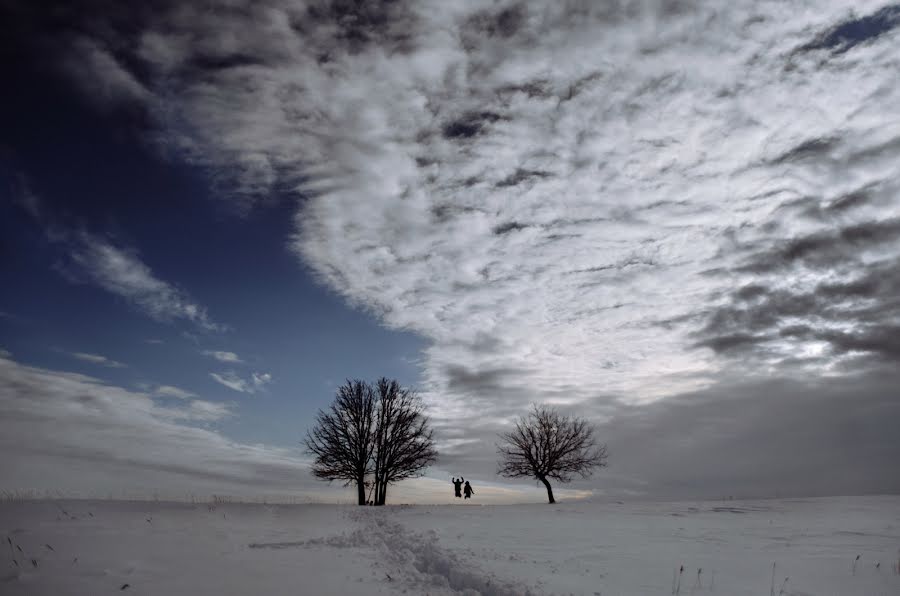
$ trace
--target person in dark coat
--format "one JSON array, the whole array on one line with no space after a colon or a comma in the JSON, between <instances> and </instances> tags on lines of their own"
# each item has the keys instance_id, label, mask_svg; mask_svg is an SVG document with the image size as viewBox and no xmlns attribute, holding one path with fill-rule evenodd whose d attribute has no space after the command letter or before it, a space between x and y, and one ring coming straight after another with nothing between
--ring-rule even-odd
<instances>
[{"instance_id":1,"label":"person in dark coat","mask_svg":"<svg viewBox=\"0 0 900 596\"><path fill-rule=\"evenodd\" d=\"M454 486L455 497L461 497L461 487L463 482L463 478L458 479L454 478L452 482Z\"/></svg>"},{"instance_id":2,"label":"person in dark coat","mask_svg":"<svg viewBox=\"0 0 900 596\"><path fill-rule=\"evenodd\" d=\"M464 489L463 487L464 496L465 494L464 499L469 499L474 492L469 482L465 480Z\"/></svg>"}]
</instances>

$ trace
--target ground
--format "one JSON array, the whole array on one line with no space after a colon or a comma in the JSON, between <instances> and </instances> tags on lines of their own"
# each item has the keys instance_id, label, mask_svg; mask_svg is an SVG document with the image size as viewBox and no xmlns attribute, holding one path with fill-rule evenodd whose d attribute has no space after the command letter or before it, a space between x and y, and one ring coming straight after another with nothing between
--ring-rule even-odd
<instances>
[{"instance_id":1,"label":"ground","mask_svg":"<svg viewBox=\"0 0 900 596\"><path fill-rule=\"evenodd\" d=\"M0 579L0 594L43 595L159 594L172 595L404 594L459 595L583 594L590 596L700 594L771 596L900 595L900 497L857 497L850 498L682 503L611 503L569 502L552 505L478 506L390 506L382 508L324 505L199 504L101 501L45 501L11 502L0 505L0 526L5 552Z\"/></svg>"}]
</instances>

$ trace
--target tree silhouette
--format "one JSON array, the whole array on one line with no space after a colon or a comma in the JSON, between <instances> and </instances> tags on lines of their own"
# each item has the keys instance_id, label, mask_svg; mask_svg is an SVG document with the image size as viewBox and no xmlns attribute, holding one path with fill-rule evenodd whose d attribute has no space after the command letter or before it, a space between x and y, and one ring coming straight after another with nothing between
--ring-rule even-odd
<instances>
[{"instance_id":1,"label":"tree silhouette","mask_svg":"<svg viewBox=\"0 0 900 596\"><path fill-rule=\"evenodd\" d=\"M517 420L513 430L500 435L503 444L496 446L501 457L498 473L507 478L533 477L543 483L547 490L549 503L555 503L549 478L564 483L569 482L575 474L588 478L595 468L604 468L607 464L607 448L596 441L593 428L584 419L562 415L557 410L546 405L534 405L531 412Z\"/></svg>"},{"instance_id":2,"label":"tree silhouette","mask_svg":"<svg viewBox=\"0 0 900 596\"><path fill-rule=\"evenodd\" d=\"M365 382L360 380L348 381L337 389L335 399L328 411L318 410L315 427L308 432L304 442L309 453L316 456L311 470L315 477L329 481L340 480L345 482L345 487L356 482L359 505L366 505L365 482L373 456L375 398L372 388Z\"/></svg>"},{"instance_id":3,"label":"tree silhouette","mask_svg":"<svg viewBox=\"0 0 900 596\"><path fill-rule=\"evenodd\" d=\"M375 505L385 505L388 485L404 479L421 476L425 468L436 460L437 453L434 447L433 432L429 427L422 400L413 391L401 387L397 381L380 378L373 389L377 404L374 437L374 462L373 466Z\"/></svg>"},{"instance_id":4,"label":"tree silhouette","mask_svg":"<svg viewBox=\"0 0 900 596\"><path fill-rule=\"evenodd\" d=\"M405 479L419 476L438 457L422 401L413 391L401 387L397 381L381 378L373 386L361 380L348 381L337 390L334 402L327 411L318 411L314 428L308 431L304 443L309 453L315 456L311 472L318 478L331 481L344 480L345 486L356 483L359 505L367 505L366 487L372 486L375 505L385 505L388 485ZM365 481L371 476L371 484Z\"/></svg>"}]
</instances>

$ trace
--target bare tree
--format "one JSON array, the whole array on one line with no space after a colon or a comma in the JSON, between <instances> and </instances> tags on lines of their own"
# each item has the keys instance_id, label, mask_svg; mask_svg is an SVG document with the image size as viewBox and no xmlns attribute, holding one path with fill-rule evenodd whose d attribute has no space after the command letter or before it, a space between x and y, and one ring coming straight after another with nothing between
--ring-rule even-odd
<instances>
[{"instance_id":1,"label":"bare tree","mask_svg":"<svg viewBox=\"0 0 900 596\"><path fill-rule=\"evenodd\" d=\"M434 462L437 456L434 446L433 435L424 412L424 405L419 396L409 389L402 388L397 381L381 378L376 383L374 390L377 403L374 430L374 464L373 468L375 497L373 502L377 505L385 505L388 485L404 479L421 476L427 466Z\"/></svg>"},{"instance_id":2,"label":"bare tree","mask_svg":"<svg viewBox=\"0 0 900 596\"><path fill-rule=\"evenodd\" d=\"M565 416L547 405L534 405L531 412L517 420L513 430L500 435L503 444L497 446L501 459L498 474L508 478L533 477L543 483L547 490L549 503L555 503L549 478L564 483L569 482L575 474L588 478L595 468L604 468L607 464L607 447L598 443L594 436L594 428L581 418Z\"/></svg>"},{"instance_id":3,"label":"bare tree","mask_svg":"<svg viewBox=\"0 0 900 596\"><path fill-rule=\"evenodd\" d=\"M311 472L318 478L331 481L338 480L344 481L346 486L356 482L359 505L366 505L366 476L371 470L374 446L374 426L375 396L370 384L360 380L348 381L337 389L335 399L328 411L320 410L317 414L315 427L307 433L304 443L309 453L315 456Z\"/></svg>"}]
</instances>

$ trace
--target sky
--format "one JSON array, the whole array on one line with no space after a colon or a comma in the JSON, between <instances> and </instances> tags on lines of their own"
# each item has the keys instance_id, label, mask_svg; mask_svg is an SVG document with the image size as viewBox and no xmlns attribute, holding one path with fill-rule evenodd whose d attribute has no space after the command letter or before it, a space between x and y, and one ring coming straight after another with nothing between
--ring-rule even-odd
<instances>
[{"instance_id":1,"label":"sky","mask_svg":"<svg viewBox=\"0 0 900 596\"><path fill-rule=\"evenodd\" d=\"M610 451L609 466L557 495L613 499L801 496L900 493L900 110L900 5L879 1L716 2L712 1L513 2L224 0L197 2L0 2L3 86L0 124L0 488L90 496L229 495L350 501L349 490L312 479L300 440L343 379L390 377L418 390L427 406L441 456L425 477L396 487L397 499L418 502L448 501L451 474L471 478L483 502L541 501L542 487L496 477L496 436L537 402L589 419Z\"/></svg>"}]
</instances>

